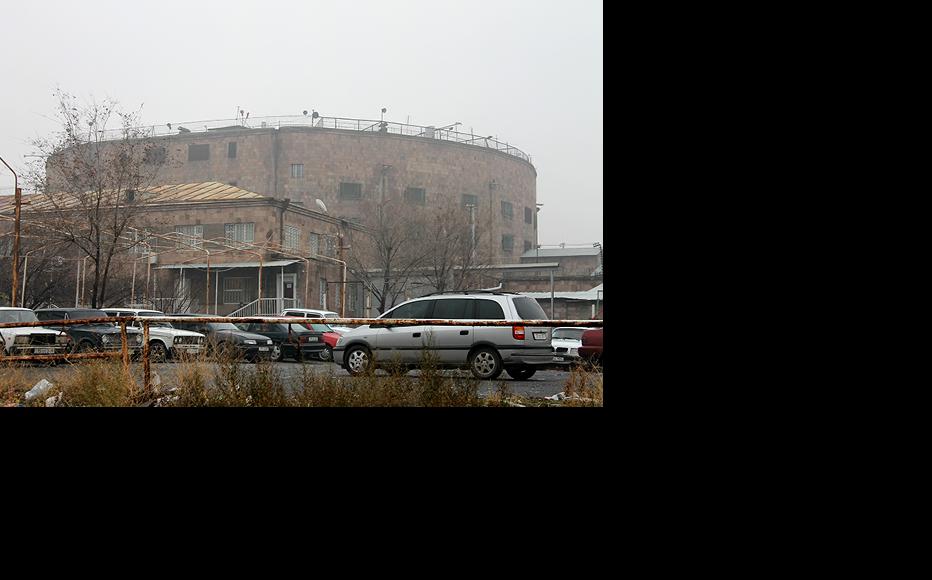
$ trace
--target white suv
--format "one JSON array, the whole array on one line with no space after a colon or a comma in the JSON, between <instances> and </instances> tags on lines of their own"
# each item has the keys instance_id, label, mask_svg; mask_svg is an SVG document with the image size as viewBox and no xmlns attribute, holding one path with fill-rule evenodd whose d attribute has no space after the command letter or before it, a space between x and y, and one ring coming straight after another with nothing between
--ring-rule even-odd
<instances>
[{"instance_id":1,"label":"white suv","mask_svg":"<svg viewBox=\"0 0 932 580\"><path fill-rule=\"evenodd\" d=\"M514 323L507 326L453 326L431 325L399 326L361 326L342 336L333 351L334 360L354 376L366 372L371 364L396 363L414 368L428 352L441 367L468 367L474 376L482 380L494 380L504 369L512 378L523 380L531 377L540 365L552 364L551 328L547 327L526 327L525 320L548 320L546 315L535 299L511 292L473 292L439 293L410 300L381 315L378 319L506 320Z\"/></svg>"},{"instance_id":2,"label":"white suv","mask_svg":"<svg viewBox=\"0 0 932 580\"><path fill-rule=\"evenodd\" d=\"M9 356L18 355L63 354L70 350L70 339L66 333L42 327L17 327L15 328L0 328L0 355L5 354ZM23 308L0 307L0 323L33 322L39 322L33 310Z\"/></svg>"},{"instance_id":3,"label":"white suv","mask_svg":"<svg viewBox=\"0 0 932 580\"><path fill-rule=\"evenodd\" d=\"M170 322L150 322L149 327L149 339L150 357L156 361L163 361L169 358L177 358L182 354L193 356L200 354L206 347L206 337L201 333L174 328ZM128 316L159 317L167 315L159 311L123 308L106 308L102 310L109 316ZM126 325L129 327L134 327L142 331L142 323L137 321Z\"/></svg>"}]
</instances>

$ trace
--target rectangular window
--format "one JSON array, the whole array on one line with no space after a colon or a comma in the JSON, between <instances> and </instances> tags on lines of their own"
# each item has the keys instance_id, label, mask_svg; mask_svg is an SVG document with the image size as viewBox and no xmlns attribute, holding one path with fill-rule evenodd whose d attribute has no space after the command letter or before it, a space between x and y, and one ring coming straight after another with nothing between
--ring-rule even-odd
<instances>
[{"instance_id":1,"label":"rectangular window","mask_svg":"<svg viewBox=\"0 0 932 580\"><path fill-rule=\"evenodd\" d=\"M297 179L302 179L304 176L304 164L291 164L291 177Z\"/></svg>"},{"instance_id":2,"label":"rectangular window","mask_svg":"<svg viewBox=\"0 0 932 580\"><path fill-rule=\"evenodd\" d=\"M237 157L237 143L235 142L231 142L229 143L228 144L228 158L232 159Z\"/></svg>"},{"instance_id":3,"label":"rectangular window","mask_svg":"<svg viewBox=\"0 0 932 580\"><path fill-rule=\"evenodd\" d=\"M339 198L342 200L360 200L362 197L362 185L359 183L353 183L341 182L340 185Z\"/></svg>"},{"instance_id":4,"label":"rectangular window","mask_svg":"<svg viewBox=\"0 0 932 580\"><path fill-rule=\"evenodd\" d=\"M188 161L198 161L209 160L210 156L210 148L209 144L204 144L200 145L190 144L188 150Z\"/></svg>"},{"instance_id":5,"label":"rectangular window","mask_svg":"<svg viewBox=\"0 0 932 580\"><path fill-rule=\"evenodd\" d=\"M176 237L176 249L182 249L201 248L203 237L203 225L183 225L174 227L175 234L181 234Z\"/></svg>"},{"instance_id":6,"label":"rectangular window","mask_svg":"<svg viewBox=\"0 0 932 580\"><path fill-rule=\"evenodd\" d=\"M478 206L478 196L471 194L462 194L462 204L464 207L468 205Z\"/></svg>"},{"instance_id":7,"label":"rectangular window","mask_svg":"<svg viewBox=\"0 0 932 580\"><path fill-rule=\"evenodd\" d=\"M284 226L283 247L287 250L297 250L299 246L299 231L297 227L291 226Z\"/></svg>"},{"instance_id":8,"label":"rectangular window","mask_svg":"<svg viewBox=\"0 0 932 580\"><path fill-rule=\"evenodd\" d=\"M8 257L12 255L12 251L13 241L12 237L8 236L4 238L0 238L0 256ZM12 266L10 269L12 270Z\"/></svg>"},{"instance_id":9,"label":"rectangular window","mask_svg":"<svg viewBox=\"0 0 932 580\"><path fill-rule=\"evenodd\" d=\"M143 157L144 163L149 164L160 164L165 162L166 158L166 149L162 146L153 146L149 147L146 147Z\"/></svg>"},{"instance_id":10,"label":"rectangular window","mask_svg":"<svg viewBox=\"0 0 932 580\"><path fill-rule=\"evenodd\" d=\"M347 295L348 301L347 305L350 312L356 312L357 308L358 300L358 285L354 284L348 284L348 290Z\"/></svg>"},{"instance_id":11,"label":"rectangular window","mask_svg":"<svg viewBox=\"0 0 932 580\"><path fill-rule=\"evenodd\" d=\"M338 238L334 236L325 236L325 246L324 255L331 257L335 257L337 252L337 242Z\"/></svg>"},{"instance_id":12,"label":"rectangular window","mask_svg":"<svg viewBox=\"0 0 932 580\"><path fill-rule=\"evenodd\" d=\"M513 250L513 245L514 239L513 235L502 235L502 250L505 255L511 255Z\"/></svg>"},{"instance_id":13,"label":"rectangular window","mask_svg":"<svg viewBox=\"0 0 932 580\"><path fill-rule=\"evenodd\" d=\"M422 188L408 187L405 191L404 198L406 202L422 205L426 205L426 191Z\"/></svg>"},{"instance_id":14,"label":"rectangular window","mask_svg":"<svg viewBox=\"0 0 932 580\"><path fill-rule=\"evenodd\" d=\"M155 239L150 239L148 230L141 232L138 230L132 230L134 245L131 250L133 254L142 256L149 255L151 244ZM2 248L2 241L0 241L0 248ZM0 249L0 255L2 255L2 249Z\"/></svg>"},{"instance_id":15,"label":"rectangular window","mask_svg":"<svg viewBox=\"0 0 932 580\"><path fill-rule=\"evenodd\" d=\"M524 208L525 221L528 225L529 224L533 223L533 212L531 208L527 207Z\"/></svg>"},{"instance_id":16,"label":"rectangular window","mask_svg":"<svg viewBox=\"0 0 932 580\"><path fill-rule=\"evenodd\" d=\"M254 240L254 223L250 222L251 223L229 223L225 224L225 236L229 241L236 242L241 242L252 243Z\"/></svg>"},{"instance_id":17,"label":"rectangular window","mask_svg":"<svg viewBox=\"0 0 932 580\"><path fill-rule=\"evenodd\" d=\"M240 304L245 303L245 293L247 278L223 278L223 304Z\"/></svg>"},{"instance_id":18,"label":"rectangular window","mask_svg":"<svg viewBox=\"0 0 932 580\"><path fill-rule=\"evenodd\" d=\"M327 283L326 279L321 278L319 282L319 304L321 309L327 309Z\"/></svg>"},{"instance_id":19,"label":"rectangular window","mask_svg":"<svg viewBox=\"0 0 932 580\"><path fill-rule=\"evenodd\" d=\"M314 255L319 255L320 251L320 238L319 234L315 233L309 233L309 254L313 256Z\"/></svg>"},{"instance_id":20,"label":"rectangular window","mask_svg":"<svg viewBox=\"0 0 932 580\"><path fill-rule=\"evenodd\" d=\"M506 201L502 201L501 204L502 215L504 219L511 220L513 219L513 207L511 203Z\"/></svg>"},{"instance_id":21,"label":"rectangular window","mask_svg":"<svg viewBox=\"0 0 932 580\"><path fill-rule=\"evenodd\" d=\"M533 244L529 241L525 240L524 243L524 252L530 251L532 248Z\"/></svg>"}]
</instances>

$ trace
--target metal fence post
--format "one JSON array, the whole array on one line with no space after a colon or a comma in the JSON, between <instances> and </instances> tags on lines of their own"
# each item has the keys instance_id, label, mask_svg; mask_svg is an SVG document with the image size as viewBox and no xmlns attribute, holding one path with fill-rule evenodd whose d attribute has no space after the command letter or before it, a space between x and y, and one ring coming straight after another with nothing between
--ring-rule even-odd
<instances>
[{"instance_id":1,"label":"metal fence post","mask_svg":"<svg viewBox=\"0 0 932 580\"><path fill-rule=\"evenodd\" d=\"M129 365L128 342L126 327L126 322L121 320L120 323L120 328L122 348L122 361L123 369L127 376L129 376Z\"/></svg>"},{"instance_id":2,"label":"metal fence post","mask_svg":"<svg viewBox=\"0 0 932 580\"><path fill-rule=\"evenodd\" d=\"M146 395L150 395L151 381L151 371L149 353L149 323L147 320L143 320L143 357L144 379L144 383L143 388Z\"/></svg>"}]
</instances>

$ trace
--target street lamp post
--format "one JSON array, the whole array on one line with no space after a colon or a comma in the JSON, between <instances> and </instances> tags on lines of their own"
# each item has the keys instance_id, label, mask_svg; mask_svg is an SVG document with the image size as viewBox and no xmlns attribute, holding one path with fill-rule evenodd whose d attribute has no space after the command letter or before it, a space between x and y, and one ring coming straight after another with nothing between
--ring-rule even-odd
<instances>
[{"instance_id":1,"label":"street lamp post","mask_svg":"<svg viewBox=\"0 0 932 580\"><path fill-rule=\"evenodd\" d=\"M19 254L20 244L21 198L21 190L18 186L18 175L0 156L0 160L14 175L14 202L15 206L14 213L14 234L12 262L12 277L11 306L15 306L17 295Z\"/></svg>"},{"instance_id":2,"label":"street lamp post","mask_svg":"<svg viewBox=\"0 0 932 580\"><path fill-rule=\"evenodd\" d=\"M24 306L28 267L28 258L31 253L38 251L43 251L47 248L43 247L33 249L25 253L24 259L23 276L22 291L20 301L21 301L20 306L22 309ZM11 302L12 307L16 305Z\"/></svg>"},{"instance_id":3,"label":"street lamp post","mask_svg":"<svg viewBox=\"0 0 932 580\"><path fill-rule=\"evenodd\" d=\"M489 264L493 264L493 242L494 244L493 235L493 222L494 218L493 203L493 190L497 186L495 179L493 179L489 182L490 202L490 209L489 244Z\"/></svg>"}]
</instances>

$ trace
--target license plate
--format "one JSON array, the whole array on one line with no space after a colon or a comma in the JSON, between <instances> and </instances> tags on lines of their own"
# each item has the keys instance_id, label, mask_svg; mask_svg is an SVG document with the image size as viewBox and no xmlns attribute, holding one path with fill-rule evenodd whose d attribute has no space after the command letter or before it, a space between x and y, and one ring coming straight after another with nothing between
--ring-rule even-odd
<instances>
[{"instance_id":1,"label":"license plate","mask_svg":"<svg viewBox=\"0 0 932 580\"><path fill-rule=\"evenodd\" d=\"M534 339L539 340L546 340L548 333L546 332L534 332L533 335Z\"/></svg>"},{"instance_id":2,"label":"license plate","mask_svg":"<svg viewBox=\"0 0 932 580\"><path fill-rule=\"evenodd\" d=\"M259 347L259 351L268 351L269 349L269 347Z\"/></svg>"},{"instance_id":3,"label":"license plate","mask_svg":"<svg viewBox=\"0 0 932 580\"><path fill-rule=\"evenodd\" d=\"M565 359L565 357L561 356L554 356L553 359L554 361L563 362Z\"/></svg>"},{"instance_id":4,"label":"license plate","mask_svg":"<svg viewBox=\"0 0 932 580\"><path fill-rule=\"evenodd\" d=\"M318 338L316 337L308 337L307 340L307 342L318 342Z\"/></svg>"},{"instance_id":5,"label":"license plate","mask_svg":"<svg viewBox=\"0 0 932 580\"><path fill-rule=\"evenodd\" d=\"M36 348L35 350L35 354L54 354L54 349L52 348Z\"/></svg>"}]
</instances>

